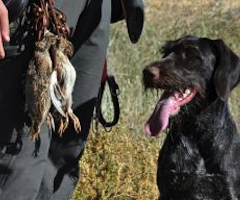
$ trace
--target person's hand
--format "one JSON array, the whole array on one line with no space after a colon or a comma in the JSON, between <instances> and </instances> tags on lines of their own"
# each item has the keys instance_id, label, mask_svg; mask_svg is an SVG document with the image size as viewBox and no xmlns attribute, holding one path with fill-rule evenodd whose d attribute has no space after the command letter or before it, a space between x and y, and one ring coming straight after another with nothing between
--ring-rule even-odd
<instances>
[{"instance_id":1,"label":"person's hand","mask_svg":"<svg viewBox=\"0 0 240 200\"><path fill-rule=\"evenodd\" d=\"M8 11L5 5L2 1L3 0L0 0L0 59L3 59L5 56L5 52L3 46L3 42L7 42L10 41L9 30L9 26Z\"/></svg>"}]
</instances>

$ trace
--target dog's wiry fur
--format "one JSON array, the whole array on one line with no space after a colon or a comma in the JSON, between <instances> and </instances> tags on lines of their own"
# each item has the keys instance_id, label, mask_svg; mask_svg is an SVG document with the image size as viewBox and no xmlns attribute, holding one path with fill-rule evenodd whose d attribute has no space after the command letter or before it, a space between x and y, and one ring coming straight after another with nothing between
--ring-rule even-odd
<instances>
[{"instance_id":1,"label":"dog's wiry fur","mask_svg":"<svg viewBox=\"0 0 240 200\"><path fill-rule=\"evenodd\" d=\"M235 200L240 199L240 141L236 126L229 110L228 101L229 94L235 86L239 83L240 77L240 61L236 54L229 49L222 40L213 40L206 38L199 38L192 36L187 36L177 40L167 42L163 49L163 59L149 64L143 71L143 81L146 88L153 88L160 89L164 91L163 95L159 101L152 116L146 124L146 132L154 136L166 129L167 131L167 136L159 155L157 175L157 183L160 193L160 200Z\"/></svg>"}]
</instances>

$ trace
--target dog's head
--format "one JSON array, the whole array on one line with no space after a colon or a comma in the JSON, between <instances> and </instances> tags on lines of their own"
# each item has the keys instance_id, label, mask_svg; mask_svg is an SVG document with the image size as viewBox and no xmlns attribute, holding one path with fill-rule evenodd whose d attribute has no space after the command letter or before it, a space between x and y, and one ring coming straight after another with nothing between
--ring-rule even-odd
<instances>
[{"instance_id":1,"label":"dog's head","mask_svg":"<svg viewBox=\"0 0 240 200\"><path fill-rule=\"evenodd\" d=\"M181 110L189 110L189 107L195 107L195 111L205 107L218 98L224 101L226 101L232 89L237 85L240 80L240 65L239 58L226 46L222 40L213 40L206 38L199 38L192 36L187 36L177 40L167 42L162 49L163 57L160 61L156 61L148 65L143 71L143 82L146 88L153 88L160 89L164 91L152 114L145 127L147 133L154 136L165 129L168 125L169 119L171 116L175 115Z\"/></svg>"}]
</instances>

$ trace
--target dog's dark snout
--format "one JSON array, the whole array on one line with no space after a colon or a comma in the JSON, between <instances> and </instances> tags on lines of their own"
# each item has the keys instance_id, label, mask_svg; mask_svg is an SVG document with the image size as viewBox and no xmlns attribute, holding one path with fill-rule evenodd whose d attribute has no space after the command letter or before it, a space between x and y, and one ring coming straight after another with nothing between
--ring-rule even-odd
<instances>
[{"instance_id":1,"label":"dog's dark snout","mask_svg":"<svg viewBox=\"0 0 240 200\"><path fill-rule=\"evenodd\" d=\"M154 79L158 77L159 75L159 70L154 66L150 66L146 67L143 71L143 75L145 79Z\"/></svg>"},{"instance_id":2,"label":"dog's dark snout","mask_svg":"<svg viewBox=\"0 0 240 200\"><path fill-rule=\"evenodd\" d=\"M157 81L159 77L159 69L154 65L150 65L146 67L145 68L143 71L143 82L145 86L145 87L149 88L148 87L152 88L150 87L155 87Z\"/></svg>"}]
</instances>

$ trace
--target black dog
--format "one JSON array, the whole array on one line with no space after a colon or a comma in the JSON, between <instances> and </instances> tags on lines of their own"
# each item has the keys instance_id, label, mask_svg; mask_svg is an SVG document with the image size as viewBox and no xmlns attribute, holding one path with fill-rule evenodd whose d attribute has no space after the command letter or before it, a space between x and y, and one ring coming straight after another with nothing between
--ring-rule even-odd
<instances>
[{"instance_id":1,"label":"black dog","mask_svg":"<svg viewBox=\"0 0 240 200\"><path fill-rule=\"evenodd\" d=\"M168 131L166 139L160 152L158 163L157 183L160 193L160 200L235 200L240 199L240 140L235 123L230 113L228 103L228 97L233 88L237 85L240 79L240 62L238 57L226 46L222 40L211 40L207 38L199 38L192 36L187 36L174 41L169 41L163 48L163 59L155 62L146 67L143 71L143 81L146 88L156 88L164 91L153 113L144 128L148 134L155 136L167 128Z\"/></svg>"}]
</instances>

